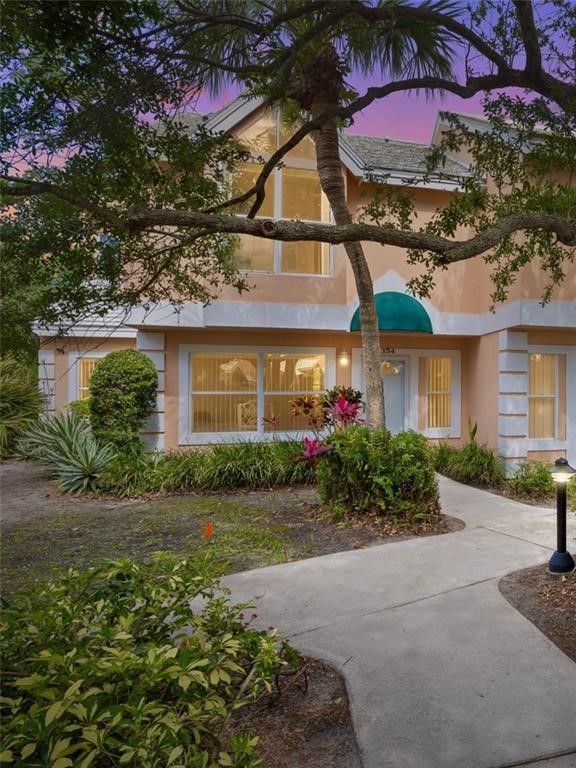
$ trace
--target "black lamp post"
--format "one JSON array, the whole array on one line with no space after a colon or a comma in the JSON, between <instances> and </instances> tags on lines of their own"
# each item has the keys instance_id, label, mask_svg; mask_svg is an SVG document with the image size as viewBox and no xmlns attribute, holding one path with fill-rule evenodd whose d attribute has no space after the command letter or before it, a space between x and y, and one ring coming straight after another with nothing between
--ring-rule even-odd
<instances>
[{"instance_id":1,"label":"black lamp post","mask_svg":"<svg viewBox=\"0 0 576 768\"><path fill-rule=\"evenodd\" d=\"M565 458L558 458L550 469L551 475L557 486L557 546L556 550L549 561L549 572L553 574L559 574L568 573L574 570L575 566L575 561L567 550L566 545L566 512L567 484L571 478L576 475L576 470L570 466Z\"/></svg>"}]
</instances>

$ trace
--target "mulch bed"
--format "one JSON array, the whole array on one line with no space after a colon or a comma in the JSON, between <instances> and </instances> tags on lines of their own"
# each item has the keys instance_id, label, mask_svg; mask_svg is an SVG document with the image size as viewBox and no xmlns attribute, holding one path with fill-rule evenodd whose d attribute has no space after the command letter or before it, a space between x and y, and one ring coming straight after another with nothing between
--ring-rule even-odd
<instances>
[{"instance_id":1,"label":"mulch bed","mask_svg":"<svg viewBox=\"0 0 576 768\"><path fill-rule=\"evenodd\" d=\"M551 576L547 571L547 566L543 565L513 573L501 579L499 585L501 593L517 610L529 620L569 657L576 663L576 571L565 577Z\"/></svg>"},{"instance_id":2,"label":"mulch bed","mask_svg":"<svg viewBox=\"0 0 576 768\"><path fill-rule=\"evenodd\" d=\"M239 730L246 729L259 735L258 755L263 759L262 768L362 768L351 723L346 691L342 679L331 667L317 660L304 658L296 674L281 677L279 683L281 695L276 692L252 706L241 710L233 728Z\"/></svg>"}]
</instances>

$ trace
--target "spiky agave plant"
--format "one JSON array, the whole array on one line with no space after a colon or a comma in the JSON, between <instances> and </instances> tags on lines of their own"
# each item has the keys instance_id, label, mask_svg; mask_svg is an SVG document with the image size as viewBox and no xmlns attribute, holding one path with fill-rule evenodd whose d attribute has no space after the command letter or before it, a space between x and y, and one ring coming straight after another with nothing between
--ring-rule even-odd
<instances>
[{"instance_id":1,"label":"spiky agave plant","mask_svg":"<svg viewBox=\"0 0 576 768\"><path fill-rule=\"evenodd\" d=\"M40 422L25 433L19 443L18 449L21 455L38 460L44 466L65 492L77 494L98 491L98 479L115 458L116 452L111 446L101 443L94 437L88 421L70 412L50 417Z\"/></svg>"},{"instance_id":2,"label":"spiky agave plant","mask_svg":"<svg viewBox=\"0 0 576 768\"><path fill-rule=\"evenodd\" d=\"M0 360L0 456L4 457L12 453L19 435L37 421L42 407L42 396L38 388L37 382L29 367L12 355L8 355Z\"/></svg>"}]
</instances>

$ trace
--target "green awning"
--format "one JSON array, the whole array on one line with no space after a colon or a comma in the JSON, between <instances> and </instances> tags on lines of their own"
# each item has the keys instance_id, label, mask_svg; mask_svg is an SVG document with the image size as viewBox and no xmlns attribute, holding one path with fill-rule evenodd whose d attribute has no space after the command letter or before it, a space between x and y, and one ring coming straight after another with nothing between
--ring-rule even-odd
<instances>
[{"instance_id":1,"label":"green awning","mask_svg":"<svg viewBox=\"0 0 576 768\"><path fill-rule=\"evenodd\" d=\"M380 331L406 331L433 334L430 317L422 305L413 297L397 292L383 292L375 295L374 299L376 311L378 318L378 326ZM361 327L360 318L360 309L358 308L353 315L350 326L350 331L359 331Z\"/></svg>"}]
</instances>

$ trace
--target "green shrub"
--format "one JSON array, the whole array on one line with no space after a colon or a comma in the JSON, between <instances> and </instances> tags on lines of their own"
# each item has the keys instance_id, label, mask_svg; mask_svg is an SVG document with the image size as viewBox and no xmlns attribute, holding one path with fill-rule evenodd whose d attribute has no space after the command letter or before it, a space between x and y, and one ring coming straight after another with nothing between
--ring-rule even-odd
<instances>
[{"instance_id":1,"label":"green shrub","mask_svg":"<svg viewBox=\"0 0 576 768\"><path fill-rule=\"evenodd\" d=\"M435 450L435 464L436 470L460 482L481 487L500 488L505 480L505 474L501 460L496 453L485 445L478 443L476 439L478 424L469 423L470 440L468 444L459 449L453 448L441 443Z\"/></svg>"},{"instance_id":2,"label":"green shrub","mask_svg":"<svg viewBox=\"0 0 576 768\"><path fill-rule=\"evenodd\" d=\"M268 443L244 442L221 444L198 450L185 450L149 456L119 454L108 465L99 482L102 491L122 496L136 496L151 493L177 493L189 491L220 491L238 488L259 489L283 485L302 484L314 482L314 473L309 465L293 460L300 450L300 445L295 441L273 441Z\"/></svg>"},{"instance_id":3,"label":"green shrub","mask_svg":"<svg viewBox=\"0 0 576 768\"><path fill-rule=\"evenodd\" d=\"M545 498L555 495L555 486L548 468L545 464L537 462L526 462L521 464L514 476L508 480L507 484L509 489L514 495L523 496L534 498Z\"/></svg>"},{"instance_id":4,"label":"green shrub","mask_svg":"<svg viewBox=\"0 0 576 768\"><path fill-rule=\"evenodd\" d=\"M135 452L120 452L114 456L102 474L99 480L99 491L122 497L135 497L154 493L190 490L192 486L183 484L181 488L171 487L169 480L169 473L165 472L170 454L142 454Z\"/></svg>"},{"instance_id":5,"label":"green shrub","mask_svg":"<svg viewBox=\"0 0 576 768\"><path fill-rule=\"evenodd\" d=\"M99 488L100 477L114 458L114 449L110 446L99 443L93 435L88 421L71 412L49 417L40 421L23 434L18 444L17 450L22 457L36 459L47 468L51 476L57 480L64 491L72 493L96 492Z\"/></svg>"},{"instance_id":6,"label":"green shrub","mask_svg":"<svg viewBox=\"0 0 576 768\"><path fill-rule=\"evenodd\" d=\"M284 654L275 635L250 629L239 612L244 606L230 606L220 592L208 563L158 556L150 563L120 561L81 573L74 571L32 593L18 593L2 612L1 641L3 676L1 763L23 766L49 765L53 768L126 766L136 768L229 766L252 768L259 762L254 755L257 738L230 727L234 713L269 689L286 656L294 663L294 652ZM191 599L202 598L202 608L191 608Z\"/></svg>"},{"instance_id":7,"label":"green shrub","mask_svg":"<svg viewBox=\"0 0 576 768\"><path fill-rule=\"evenodd\" d=\"M85 398L78 400L73 401L69 403L67 407L68 411L72 413L79 418L90 419L90 397L85 397Z\"/></svg>"},{"instance_id":8,"label":"green shrub","mask_svg":"<svg viewBox=\"0 0 576 768\"><path fill-rule=\"evenodd\" d=\"M150 415L154 406L158 379L157 373L153 363L144 353L131 349L112 352L96 364L90 379L90 418L95 435L100 440L124 450L133 450L140 447L139 434L143 421Z\"/></svg>"},{"instance_id":9,"label":"green shrub","mask_svg":"<svg viewBox=\"0 0 576 768\"><path fill-rule=\"evenodd\" d=\"M218 444L206 453L197 475L198 486L205 489L220 490L243 487L248 488L269 488L280 485L309 482L314 478L310 467L303 467L293 459L300 452L300 445L296 441L248 442L228 444Z\"/></svg>"},{"instance_id":10,"label":"green shrub","mask_svg":"<svg viewBox=\"0 0 576 768\"><path fill-rule=\"evenodd\" d=\"M448 474L450 466L458 449L445 442L441 442L437 445L432 447L435 468L437 472L444 474Z\"/></svg>"},{"instance_id":11,"label":"green shrub","mask_svg":"<svg viewBox=\"0 0 576 768\"><path fill-rule=\"evenodd\" d=\"M503 485L505 478L504 470L500 459L494 451L474 441L459 449L455 449L442 470L437 470L460 482L477 486L497 488Z\"/></svg>"},{"instance_id":12,"label":"green shrub","mask_svg":"<svg viewBox=\"0 0 576 768\"><path fill-rule=\"evenodd\" d=\"M338 514L363 514L369 512L377 512L397 519L416 520L439 513L438 490L434 469L432 452L423 436L413 431L402 432L393 437L387 430L369 430L363 426L353 426L333 433L326 441L331 450L323 456L317 466L318 488L321 499Z\"/></svg>"},{"instance_id":13,"label":"green shrub","mask_svg":"<svg viewBox=\"0 0 576 768\"><path fill-rule=\"evenodd\" d=\"M17 440L21 433L37 421L43 404L42 396L38 388L37 380L30 367L13 355L8 355L0 360L0 456L4 457L10 455L14 449Z\"/></svg>"}]
</instances>

